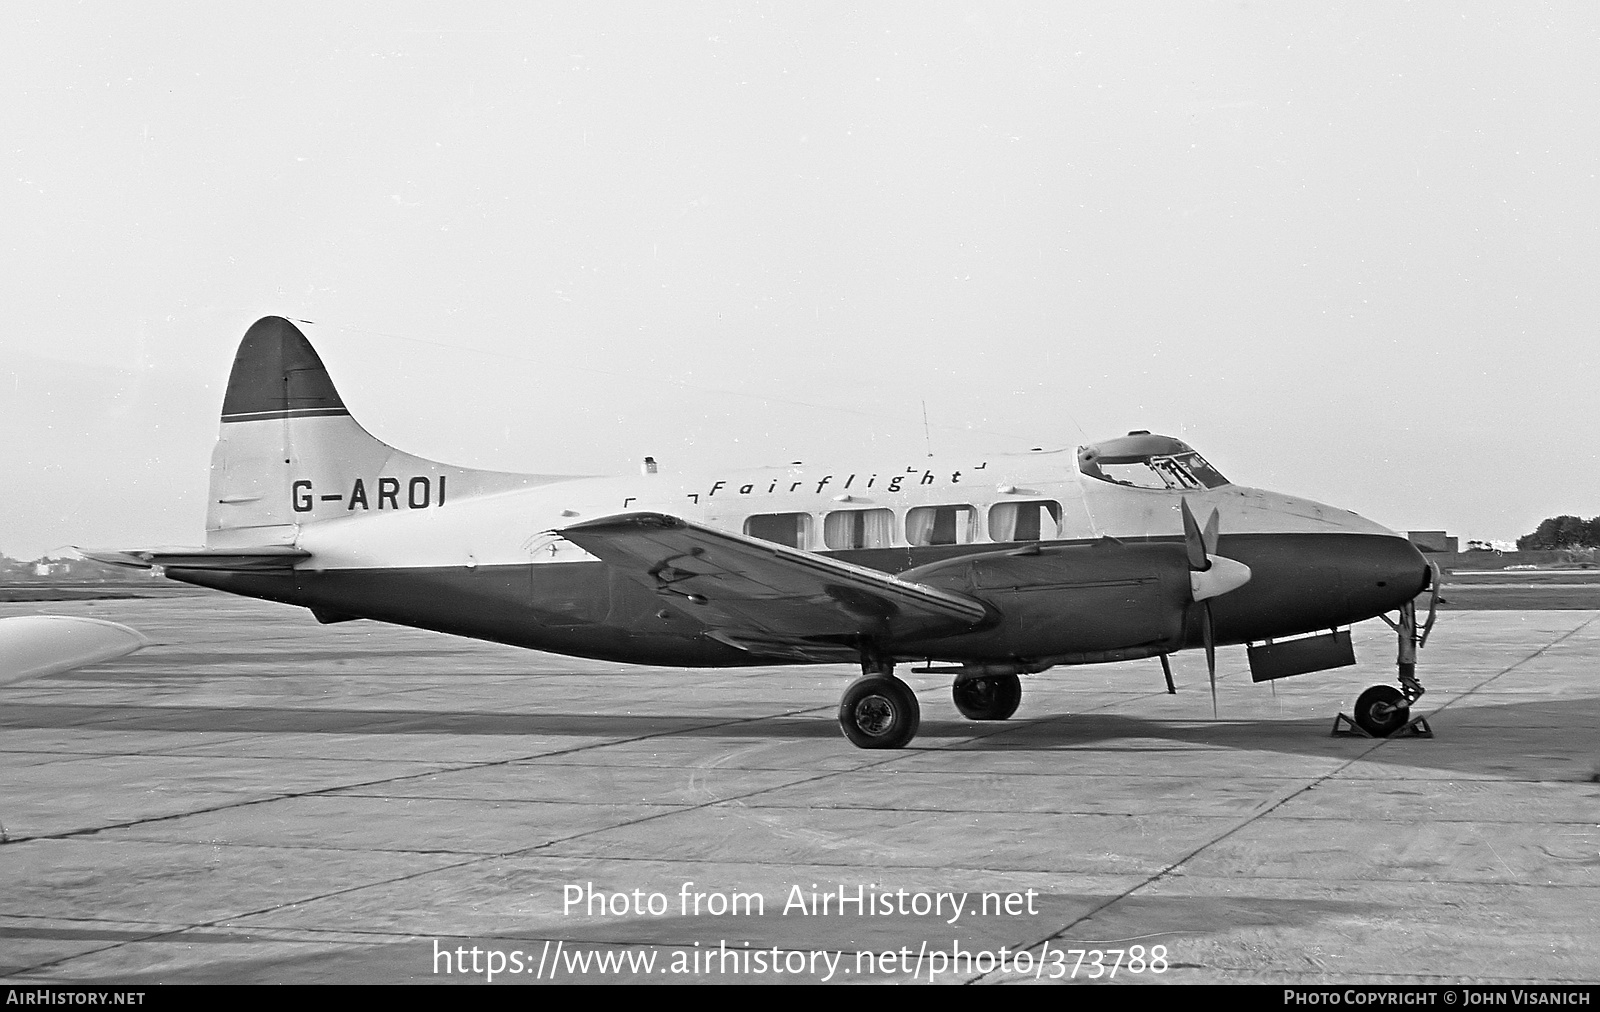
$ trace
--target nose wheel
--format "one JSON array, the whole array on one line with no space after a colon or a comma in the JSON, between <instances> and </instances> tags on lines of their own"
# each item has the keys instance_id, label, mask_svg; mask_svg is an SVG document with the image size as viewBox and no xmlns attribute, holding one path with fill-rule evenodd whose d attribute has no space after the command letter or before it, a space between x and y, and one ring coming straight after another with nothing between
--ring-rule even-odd
<instances>
[{"instance_id":1,"label":"nose wheel","mask_svg":"<svg viewBox=\"0 0 1600 1012\"><path fill-rule=\"evenodd\" d=\"M1397 688L1387 685L1375 685L1364 691L1356 701L1354 719L1356 724L1371 737L1388 737L1408 722L1410 709L1404 694Z\"/></svg>"}]
</instances>

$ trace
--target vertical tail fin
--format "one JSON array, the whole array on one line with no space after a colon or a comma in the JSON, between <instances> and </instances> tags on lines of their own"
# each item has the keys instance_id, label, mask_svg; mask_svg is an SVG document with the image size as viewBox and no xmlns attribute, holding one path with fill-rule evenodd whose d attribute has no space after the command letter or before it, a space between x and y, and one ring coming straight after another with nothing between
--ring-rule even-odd
<instances>
[{"instance_id":1,"label":"vertical tail fin","mask_svg":"<svg viewBox=\"0 0 1600 1012\"><path fill-rule=\"evenodd\" d=\"M298 529L306 524L396 510L436 509L458 499L545 483L558 477L483 471L456 467L405 454L370 435L351 417L316 351L296 325L280 317L266 317L248 328L237 352L223 402L219 440L212 458L206 544L213 549L293 543Z\"/></svg>"},{"instance_id":2,"label":"vertical tail fin","mask_svg":"<svg viewBox=\"0 0 1600 1012\"><path fill-rule=\"evenodd\" d=\"M252 325L246 333L236 355L222 406L223 423L308 417L328 417L349 415L321 360L301 331L282 317L267 317Z\"/></svg>"}]
</instances>

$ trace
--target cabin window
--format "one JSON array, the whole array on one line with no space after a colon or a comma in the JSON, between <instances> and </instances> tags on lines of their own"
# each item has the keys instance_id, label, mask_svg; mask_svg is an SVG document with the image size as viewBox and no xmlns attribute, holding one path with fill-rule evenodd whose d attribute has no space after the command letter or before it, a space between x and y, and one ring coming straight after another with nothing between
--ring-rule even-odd
<instances>
[{"instance_id":1,"label":"cabin window","mask_svg":"<svg viewBox=\"0 0 1600 1012\"><path fill-rule=\"evenodd\" d=\"M908 543L914 546L967 544L976 541L976 524L977 512L971 505L948 505L912 508L906 515L906 535Z\"/></svg>"},{"instance_id":2,"label":"cabin window","mask_svg":"<svg viewBox=\"0 0 1600 1012\"><path fill-rule=\"evenodd\" d=\"M1052 540L1060 537L1060 524L1061 510L1060 504L1054 501L1028 501L1024 502L1004 502L994 505L989 512L990 539L995 542L1034 541Z\"/></svg>"},{"instance_id":3,"label":"cabin window","mask_svg":"<svg viewBox=\"0 0 1600 1012\"><path fill-rule=\"evenodd\" d=\"M744 525L744 533L749 536L792 547L804 549L809 546L812 517L806 513L782 513L780 514L754 515L747 518Z\"/></svg>"},{"instance_id":4,"label":"cabin window","mask_svg":"<svg viewBox=\"0 0 1600 1012\"><path fill-rule=\"evenodd\" d=\"M894 534L894 518L891 509L874 509L848 510L829 512L824 519L824 544L830 549L886 548L891 546Z\"/></svg>"}]
</instances>

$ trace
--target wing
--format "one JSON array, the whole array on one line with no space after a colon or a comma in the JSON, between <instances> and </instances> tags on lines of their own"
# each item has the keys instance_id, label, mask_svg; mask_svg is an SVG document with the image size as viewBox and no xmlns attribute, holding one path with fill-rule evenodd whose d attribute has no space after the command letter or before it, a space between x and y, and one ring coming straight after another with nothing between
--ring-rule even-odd
<instances>
[{"instance_id":1,"label":"wing","mask_svg":"<svg viewBox=\"0 0 1600 1012\"><path fill-rule=\"evenodd\" d=\"M888 574L770 542L703 527L664 513L628 513L579 523L555 532L664 596L688 602L694 615L708 626L715 638L753 651L810 659L806 649L834 645L828 659L838 659L838 647L960 633L985 624L991 617L985 605L962 595L903 580Z\"/></svg>"},{"instance_id":2,"label":"wing","mask_svg":"<svg viewBox=\"0 0 1600 1012\"><path fill-rule=\"evenodd\" d=\"M310 557L311 553L291 546L272 545L238 549L180 548L143 549L121 552L77 550L85 557L101 563L134 568L156 567L234 571L291 570L297 562Z\"/></svg>"}]
</instances>

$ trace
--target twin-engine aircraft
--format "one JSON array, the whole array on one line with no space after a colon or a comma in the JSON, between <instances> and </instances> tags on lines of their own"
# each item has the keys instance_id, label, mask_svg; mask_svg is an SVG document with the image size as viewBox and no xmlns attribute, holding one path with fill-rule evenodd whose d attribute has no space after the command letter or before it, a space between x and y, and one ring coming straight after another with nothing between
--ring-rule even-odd
<instances>
[{"instance_id":1,"label":"twin-engine aircraft","mask_svg":"<svg viewBox=\"0 0 1600 1012\"><path fill-rule=\"evenodd\" d=\"M635 663L692 667L860 662L863 675L844 691L838 717L846 737L862 748L901 748L913 739L921 716L916 695L894 673L897 664L920 663L919 672L952 675L955 708L973 720L1005 720L1019 707L1022 676L1056 666L1159 657L1173 688L1166 655L1189 647L1206 650L1215 710L1215 646L1246 643L1256 681L1354 663L1348 624L1399 611L1400 687L1374 686L1357 701L1356 723L1375 736L1401 728L1422 688L1415 678L1416 596L1430 585L1430 567L1406 538L1345 510L1234 484L1178 439L1142 432L1071 450L1035 451L980 460L910 459L872 466L791 466L678 475L658 472L648 457L642 476L598 477L501 473L455 467L405 454L375 439L351 418L311 343L289 320L269 316L248 329L231 370L213 459L205 548L85 553L104 562L161 568L174 580L309 608L320 622L372 619L564 654Z\"/></svg>"}]
</instances>

